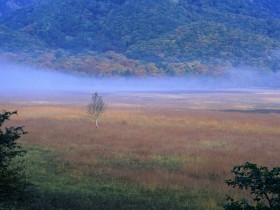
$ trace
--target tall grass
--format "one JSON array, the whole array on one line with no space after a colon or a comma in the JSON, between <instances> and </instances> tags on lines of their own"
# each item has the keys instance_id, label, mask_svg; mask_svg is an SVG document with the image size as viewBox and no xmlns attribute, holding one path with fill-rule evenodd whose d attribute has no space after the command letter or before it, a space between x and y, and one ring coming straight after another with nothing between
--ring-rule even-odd
<instances>
[{"instance_id":1,"label":"tall grass","mask_svg":"<svg viewBox=\"0 0 280 210\"><path fill-rule=\"evenodd\" d=\"M71 163L61 160L57 151L53 149L47 149L35 146L25 145L25 148L29 151L25 157L26 172L33 185L27 190L24 201L18 204L18 209L89 209L200 209L196 206L194 201L197 197L182 189L176 189L160 188L149 186L145 186L134 183L114 180L109 181L105 181L98 177L83 174L78 177Z\"/></svg>"},{"instance_id":2,"label":"tall grass","mask_svg":"<svg viewBox=\"0 0 280 210\"><path fill-rule=\"evenodd\" d=\"M205 108L209 104L203 104L204 98L200 99L195 95L196 103L202 103L199 109L195 108L194 101L179 101L170 103L168 98L159 100L158 103L136 104L130 106L111 103L115 100L112 96L109 108L102 117L100 123L100 128L97 132L85 114L85 104L11 104L11 108L16 107L19 111L18 123L25 125L29 133L22 142L29 147L28 170L34 184L38 186L40 196L39 203L43 203L41 208L50 209L47 203L58 209L69 209L71 205L75 209L109 209L115 207L126 209L218 209L222 207L224 194L233 193L240 195L226 186L224 180L229 178L232 167L248 161L254 162L271 167L280 165L280 131L279 127L280 115L276 113L268 113L224 112L229 108L250 104L243 95L233 101L228 100L220 103L215 110ZM270 102L261 103L254 98L249 106L254 107ZM76 198L78 203L73 203Z\"/></svg>"}]
</instances>

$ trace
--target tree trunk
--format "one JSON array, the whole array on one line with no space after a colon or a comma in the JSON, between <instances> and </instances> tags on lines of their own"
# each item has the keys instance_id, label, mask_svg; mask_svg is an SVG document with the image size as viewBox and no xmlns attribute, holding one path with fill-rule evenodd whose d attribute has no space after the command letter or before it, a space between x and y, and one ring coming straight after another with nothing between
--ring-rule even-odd
<instances>
[{"instance_id":1,"label":"tree trunk","mask_svg":"<svg viewBox=\"0 0 280 210\"><path fill-rule=\"evenodd\" d=\"M96 131L98 128L98 119L96 119L95 121L96 127Z\"/></svg>"}]
</instances>

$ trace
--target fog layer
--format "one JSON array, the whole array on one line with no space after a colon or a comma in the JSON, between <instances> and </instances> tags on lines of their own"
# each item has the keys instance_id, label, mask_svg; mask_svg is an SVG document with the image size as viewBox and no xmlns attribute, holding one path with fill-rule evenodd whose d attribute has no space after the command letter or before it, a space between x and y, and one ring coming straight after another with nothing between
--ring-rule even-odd
<instances>
[{"instance_id":1,"label":"fog layer","mask_svg":"<svg viewBox=\"0 0 280 210\"><path fill-rule=\"evenodd\" d=\"M229 70L221 76L206 76L194 77L194 76L175 78L177 77L165 78L99 78L75 76L68 74L52 71L2 63L0 66L0 75L1 81L0 85L1 91L9 92L16 91L30 91L34 92L47 91L69 91L100 92L135 91L181 91L193 89L201 89L205 90L231 88L280 88L280 73L260 72L246 68Z\"/></svg>"}]
</instances>

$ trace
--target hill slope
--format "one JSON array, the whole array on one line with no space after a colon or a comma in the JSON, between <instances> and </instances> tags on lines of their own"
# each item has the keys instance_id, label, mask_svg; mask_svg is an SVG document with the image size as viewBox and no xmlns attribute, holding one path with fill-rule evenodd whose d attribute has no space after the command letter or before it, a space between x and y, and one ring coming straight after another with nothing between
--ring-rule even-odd
<instances>
[{"instance_id":1,"label":"hill slope","mask_svg":"<svg viewBox=\"0 0 280 210\"><path fill-rule=\"evenodd\" d=\"M29 5L36 1L37 0L0 0L0 17L3 16L9 15L11 13L20 9L24 8Z\"/></svg>"},{"instance_id":2,"label":"hill slope","mask_svg":"<svg viewBox=\"0 0 280 210\"><path fill-rule=\"evenodd\" d=\"M56 67L55 63L60 63L62 58L71 60L69 68L78 70L76 64L72 61L76 59L88 59L88 56L107 57L107 51L114 51L120 59L119 64L124 59L127 63L132 62L144 64L144 70L152 67L153 71L162 74L183 74L198 71L202 68L211 73L218 67L244 65L269 70L278 71L280 66L278 57L274 55L280 48L280 2L271 0L175 0L111 0L107 1L95 0L58 1L54 0L39 1L24 9L19 10L12 15L1 18L0 23L8 29L0 34L0 39L5 41L5 37L12 37L6 34L18 33L29 39L33 43L38 43L37 46L24 39L14 41L10 38L6 40L4 51L25 52L24 56L30 60L30 49L53 54L55 58L50 62ZM144 71L128 65L127 70L123 64L123 68L108 66L107 71L108 75L118 72L128 71L133 74L150 74L150 70ZM85 69L81 71L97 73L93 70ZM14 47L20 43L28 47ZM35 64L37 59L31 59Z\"/></svg>"}]
</instances>

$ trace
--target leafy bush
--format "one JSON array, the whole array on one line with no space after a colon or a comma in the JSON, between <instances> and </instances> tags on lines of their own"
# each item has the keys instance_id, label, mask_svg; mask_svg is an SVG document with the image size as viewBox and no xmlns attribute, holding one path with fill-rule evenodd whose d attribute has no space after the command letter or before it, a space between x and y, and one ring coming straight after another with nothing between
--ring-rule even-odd
<instances>
[{"instance_id":1,"label":"leafy bush","mask_svg":"<svg viewBox=\"0 0 280 210\"><path fill-rule=\"evenodd\" d=\"M264 210L268 209L273 210L280 209L280 167L276 167L270 170L266 167L261 166L259 167L255 164L253 164L248 162L243 165L239 166L235 166L231 172L235 175L234 179L226 180L226 183L234 188L237 187L242 190L248 190L253 197L254 205L245 200L236 201L230 197L227 198L227 202L224 208L228 210L248 209L249 210L259 209Z\"/></svg>"},{"instance_id":2,"label":"leafy bush","mask_svg":"<svg viewBox=\"0 0 280 210\"><path fill-rule=\"evenodd\" d=\"M26 134L22 127L11 127L3 129L2 127L5 121L9 120L10 116L18 113L16 111L12 112L2 111L0 114L0 209L4 207L7 208L15 205L16 201L18 201L22 195L25 188L26 184L23 174L22 165L16 159L24 154L25 152L21 147L16 141L24 134Z\"/></svg>"}]
</instances>

